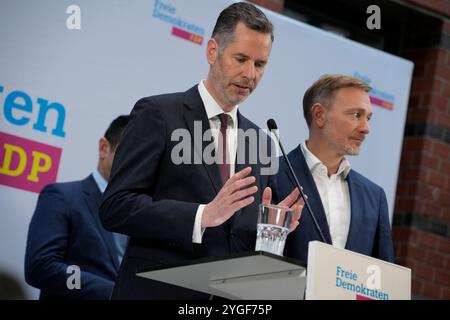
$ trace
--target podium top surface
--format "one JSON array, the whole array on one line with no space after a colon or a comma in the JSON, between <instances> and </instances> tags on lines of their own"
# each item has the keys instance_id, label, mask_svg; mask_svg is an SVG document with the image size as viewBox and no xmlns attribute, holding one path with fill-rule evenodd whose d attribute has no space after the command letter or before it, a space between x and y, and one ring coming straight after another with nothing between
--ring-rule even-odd
<instances>
[{"instance_id":1,"label":"podium top surface","mask_svg":"<svg viewBox=\"0 0 450 320\"><path fill-rule=\"evenodd\" d=\"M306 269L303 262L297 260L272 254L262 251L254 251L234 254L224 257L214 257L185 261L180 264L138 269L137 275L146 278L186 288L232 299L302 299L306 280ZM271 288L269 292L267 288Z\"/></svg>"},{"instance_id":2,"label":"podium top surface","mask_svg":"<svg viewBox=\"0 0 450 320\"><path fill-rule=\"evenodd\" d=\"M165 270L173 268L185 267L203 264L208 263L219 262L223 262L228 261L234 263L241 261L245 261L247 257L266 257L271 260L275 260L280 261L280 263L290 264L294 266L306 268L306 264L299 260L283 256L281 256L264 251L253 251L247 252L234 253L226 256L210 257L188 260L186 260L180 263L147 267L137 268L137 274L160 270Z\"/></svg>"}]
</instances>

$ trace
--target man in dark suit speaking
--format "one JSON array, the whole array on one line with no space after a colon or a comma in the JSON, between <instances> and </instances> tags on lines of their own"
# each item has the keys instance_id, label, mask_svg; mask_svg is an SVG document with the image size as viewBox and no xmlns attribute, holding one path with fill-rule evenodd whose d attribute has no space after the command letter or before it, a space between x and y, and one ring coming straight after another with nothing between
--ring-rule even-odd
<instances>
[{"instance_id":1,"label":"man in dark suit speaking","mask_svg":"<svg viewBox=\"0 0 450 320\"><path fill-rule=\"evenodd\" d=\"M386 196L383 189L351 168L346 155L358 155L364 139L369 132L369 121L372 116L372 107L368 92L371 88L362 81L353 77L341 75L325 75L313 84L306 92L303 99L303 113L309 129L309 139L288 154L288 157L305 193L309 196L309 202L327 243L363 254L391 262L394 260L391 232ZM308 250L308 243L313 240L321 240L320 235L309 214L303 214L298 228L288 237L286 245L287 255L307 262ZM287 194L294 182L285 161L281 160L278 183L280 195Z\"/></svg>"},{"instance_id":2,"label":"man in dark suit speaking","mask_svg":"<svg viewBox=\"0 0 450 320\"><path fill-rule=\"evenodd\" d=\"M262 202L269 203L272 197L271 192L272 175L262 173L264 168L260 160L249 161L260 152L261 138L252 142L249 135L243 136L245 132L259 133L259 128L238 112L238 106L257 86L262 76L271 51L273 39L273 27L262 11L248 3L235 3L221 12L207 47L206 55L210 68L207 79L185 92L148 97L137 102L132 112L132 118L117 152L112 171L111 180L105 193L100 210L103 223L107 229L129 235L130 240L113 294L113 298L140 299L208 299L205 294L161 283L136 276L136 271L145 267L170 265L202 257L223 256L238 252L255 250L258 205ZM294 208L295 217L290 229L296 228L302 205L302 201L296 201L299 191L294 189L280 204ZM180 148L179 138L184 136L190 148Z\"/></svg>"},{"instance_id":3,"label":"man in dark suit speaking","mask_svg":"<svg viewBox=\"0 0 450 320\"><path fill-rule=\"evenodd\" d=\"M129 116L120 116L112 122L99 142L99 157L97 169L85 179L78 181L52 184L47 186L41 191L37 205L29 227L25 259L25 278L29 284L41 290L40 299L109 299L112 291L126 244L126 237L106 231L101 224L98 211L102 193L106 187L117 145L119 144L123 131L129 120Z\"/></svg>"}]
</instances>

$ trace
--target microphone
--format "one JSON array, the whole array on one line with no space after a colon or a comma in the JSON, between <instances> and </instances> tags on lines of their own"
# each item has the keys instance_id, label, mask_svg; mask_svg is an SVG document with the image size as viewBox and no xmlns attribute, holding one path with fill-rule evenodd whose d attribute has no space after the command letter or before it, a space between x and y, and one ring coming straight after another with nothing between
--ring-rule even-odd
<instances>
[{"instance_id":1,"label":"microphone","mask_svg":"<svg viewBox=\"0 0 450 320\"><path fill-rule=\"evenodd\" d=\"M303 189L300 184L294 171L281 143L281 141L276 130L278 130L277 123L272 119L267 120L267 126L270 131L273 132L276 137L284 158L288 166L290 172L294 179L296 187L300 190L300 195L303 199L307 209L313 221L316 228L320 235L322 242L327 243L324 236L322 231L312 210L307 199L307 196L304 194Z\"/></svg>"}]
</instances>

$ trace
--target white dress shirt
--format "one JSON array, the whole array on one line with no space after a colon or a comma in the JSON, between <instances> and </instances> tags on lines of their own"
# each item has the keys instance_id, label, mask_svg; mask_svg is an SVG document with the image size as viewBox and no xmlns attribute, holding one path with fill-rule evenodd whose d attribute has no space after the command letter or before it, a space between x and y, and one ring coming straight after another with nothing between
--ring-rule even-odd
<instances>
[{"instance_id":1,"label":"white dress shirt","mask_svg":"<svg viewBox=\"0 0 450 320\"><path fill-rule=\"evenodd\" d=\"M217 151L221 123L219 117L220 114L224 113L223 109L220 106L207 90L204 84L204 80L201 80L198 86L199 93L203 102L214 140L215 148ZM224 112L229 115L231 119L228 124L227 135L227 149L228 153L227 158L230 164L230 178L235 172L235 164L237 148L238 128L237 111L238 107L237 105L229 112ZM193 243L201 243L204 230L201 226L201 222L204 208L207 205L203 204L198 207L195 219L192 240Z\"/></svg>"},{"instance_id":2,"label":"white dress shirt","mask_svg":"<svg viewBox=\"0 0 450 320\"><path fill-rule=\"evenodd\" d=\"M350 225L351 213L350 197L348 185L346 178L351 168L348 159L344 158L341 163L337 172L329 177L327 168L307 147L304 141L301 145L301 149L314 180L320 196L325 211L333 246L340 248L345 248Z\"/></svg>"}]
</instances>

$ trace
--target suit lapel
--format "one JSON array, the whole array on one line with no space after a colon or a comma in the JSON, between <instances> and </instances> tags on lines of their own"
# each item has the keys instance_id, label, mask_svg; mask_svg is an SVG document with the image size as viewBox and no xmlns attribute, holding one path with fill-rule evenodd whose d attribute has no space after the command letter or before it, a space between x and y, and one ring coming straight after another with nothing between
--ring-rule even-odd
<instances>
[{"instance_id":1,"label":"suit lapel","mask_svg":"<svg viewBox=\"0 0 450 320\"><path fill-rule=\"evenodd\" d=\"M95 182L94 178L91 175L82 181L82 189L85 201L93 218L101 236L107 248L114 265L118 270L119 266L119 263L117 255L117 249L113 238L113 234L105 230L101 223L99 215L98 210L101 200L102 195Z\"/></svg>"},{"instance_id":2,"label":"suit lapel","mask_svg":"<svg viewBox=\"0 0 450 320\"><path fill-rule=\"evenodd\" d=\"M203 152L208 145L213 142L212 138L208 141L203 141L203 136L206 130L210 130L210 125L206 113L204 105L199 94L197 85L186 92L184 102L186 109L183 116L192 138L192 142L194 146L194 153L193 158L200 159L210 179L216 193L218 193L222 186L222 183L219 169L216 163L209 164L205 163L203 156ZM193 163L199 163L198 160Z\"/></svg>"},{"instance_id":3,"label":"suit lapel","mask_svg":"<svg viewBox=\"0 0 450 320\"><path fill-rule=\"evenodd\" d=\"M303 181L299 181L301 185L304 189L304 193L308 196L308 200L326 240L330 244L332 243L328 223L326 217L325 211L322 204L320 196L313 178L302 152L299 145L292 153L294 158L290 158L291 163L295 173L303 172L305 173ZM308 220L310 220L312 224L311 228L315 228L312 218ZM308 214L306 207L303 211L303 214ZM291 174L287 173L290 178Z\"/></svg>"},{"instance_id":4,"label":"suit lapel","mask_svg":"<svg viewBox=\"0 0 450 320\"><path fill-rule=\"evenodd\" d=\"M354 241L360 241L365 237L358 237L358 232L360 231L360 227L363 225L362 222L364 211L363 205L364 201L363 196L363 191L362 187L355 178L351 170L347 177L348 184L350 197L351 209L351 217L349 231L345 248L351 250L354 245Z\"/></svg>"}]
</instances>

